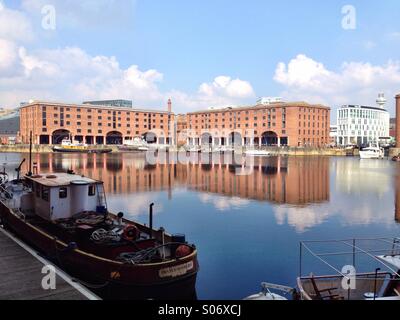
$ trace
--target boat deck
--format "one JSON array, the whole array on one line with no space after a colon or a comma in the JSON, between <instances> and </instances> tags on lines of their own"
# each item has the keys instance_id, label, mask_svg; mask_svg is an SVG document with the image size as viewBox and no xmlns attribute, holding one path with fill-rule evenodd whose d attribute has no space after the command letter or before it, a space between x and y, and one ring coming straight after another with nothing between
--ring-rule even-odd
<instances>
[{"instance_id":1,"label":"boat deck","mask_svg":"<svg viewBox=\"0 0 400 320\"><path fill-rule=\"evenodd\" d=\"M0 300L99 300L99 298L84 287L73 281L68 275L56 268L56 290L46 290L42 288L42 281L46 274L42 274L42 270L45 265L52 265L33 250L0 227Z\"/></svg>"}]
</instances>

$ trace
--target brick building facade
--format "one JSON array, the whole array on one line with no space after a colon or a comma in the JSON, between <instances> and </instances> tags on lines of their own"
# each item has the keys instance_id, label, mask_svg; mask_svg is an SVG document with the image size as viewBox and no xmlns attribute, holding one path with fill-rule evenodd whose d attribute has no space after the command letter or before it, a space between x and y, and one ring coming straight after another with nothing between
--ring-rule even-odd
<instances>
[{"instance_id":1,"label":"brick building facade","mask_svg":"<svg viewBox=\"0 0 400 320\"><path fill-rule=\"evenodd\" d=\"M123 142L137 138L146 139L149 143L170 144L174 144L174 114L168 111L144 110L137 110L130 108L99 106L86 104L82 105L43 102L34 102L21 108L20 113L20 136L22 143L29 143L30 131L33 135L33 142L36 144L60 144L63 139L70 137L74 140L89 144L122 144Z\"/></svg>"},{"instance_id":2,"label":"brick building facade","mask_svg":"<svg viewBox=\"0 0 400 320\"><path fill-rule=\"evenodd\" d=\"M255 106L209 110L190 113L187 116L187 128L188 132L187 143L191 145L199 145L228 146L236 145L263 146L310 146L321 147L329 144L330 124L330 108L320 105L312 105L304 102L292 103L277 102L268 104L259 104Z\"/></svg>"}]
</instances>

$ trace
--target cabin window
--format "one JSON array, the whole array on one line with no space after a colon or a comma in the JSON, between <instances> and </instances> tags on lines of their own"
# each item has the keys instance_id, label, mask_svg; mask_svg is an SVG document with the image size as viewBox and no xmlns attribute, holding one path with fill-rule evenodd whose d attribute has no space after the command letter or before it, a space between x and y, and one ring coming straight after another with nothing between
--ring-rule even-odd
<instances>
[{"instance_id":1,"label":"cabin window","mask_svg":"<svg viewBox=\"0 0 400 320\"><path fill-rule=\"evenodd\" d=\"M37 183L35 189L36 193L36 197L39 198L40 198L41 194L41 186L38 184Z\"/></svg>"},{"instance_id":2,"label":"cabin window","mask_svg":"<svg viewBox=\"0 0 400 320\"><path fill-rule=\"evenodd\" d=\"M59 191L59 198L62 199L66 199L68 196L68 189L64 187L65 188L60 188Z\"/></svg>"},{"instance_id":3,"label":"cabin window","mask_svg":"<svg viewBox=\"0 0 400 320\"><path fill-rule=\"evenodd\" d=\"M90 184L89 189L88 195L91 196L95 196L96 192L95 186L94 185L91 185Z\"/></svg>"},{"instance_id":4,"label":"cabin window","mask_svg":"<svg viewBox=\"0 0 400 320\"><path fill-rule=\"evenodd\" d=\"M42 200L43 200L48 202L50 197L50 189L46 187L42 187Z\"/></svg>"}]
</instances>

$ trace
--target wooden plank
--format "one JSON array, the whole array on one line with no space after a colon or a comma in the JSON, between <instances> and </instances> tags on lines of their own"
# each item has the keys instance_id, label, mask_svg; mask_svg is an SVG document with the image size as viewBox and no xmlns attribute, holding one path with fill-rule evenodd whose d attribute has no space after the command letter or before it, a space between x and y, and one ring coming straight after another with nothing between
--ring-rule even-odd
<instances>
[{"instance_id":1,"label":"wooden plank","mask_svg":"<svg viewBox=\"0 0 400 320\"><path fill-rule=\"evenodd\" d=\"M36 255L36 253L24 245L18 240L1 229L0 232L0 300L79 300L96 299L97 297L91 294L89 290L73 283L65 274L56 276L56 290L46 290L42 288L42 280L45 275L41 273L44 265L44 260Z\"/></svg>"}]
</instances>

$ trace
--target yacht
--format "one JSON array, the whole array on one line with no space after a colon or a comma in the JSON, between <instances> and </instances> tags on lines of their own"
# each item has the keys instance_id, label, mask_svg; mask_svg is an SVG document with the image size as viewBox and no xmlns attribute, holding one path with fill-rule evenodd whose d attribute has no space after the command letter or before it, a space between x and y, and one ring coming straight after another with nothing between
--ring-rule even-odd
<instances>
[{"instance_id":1,"label":"yacht","mask_svg":"<svg viewBox=\"0 0 400 320\"><path fill-rule=\"evenodd\" d=\"M359 152L360 154L360 159L383 159L384 157L384 149L380 148L378 145L370 145L369 147L365 148Z\"/></svg>"},{"instance_id":2,"label":"yacht","mask_svg":"<svg viewBox=\"0 0 400 320\"><path fill-rule=\"evenodd\" d=\"M146 141L144 140L135 139L133 140L129 140L125 141L124 145L120 146L118 146L119 151L124 152L146 152L150 150L150 149Z\"/></svg>"}]
</instances>

